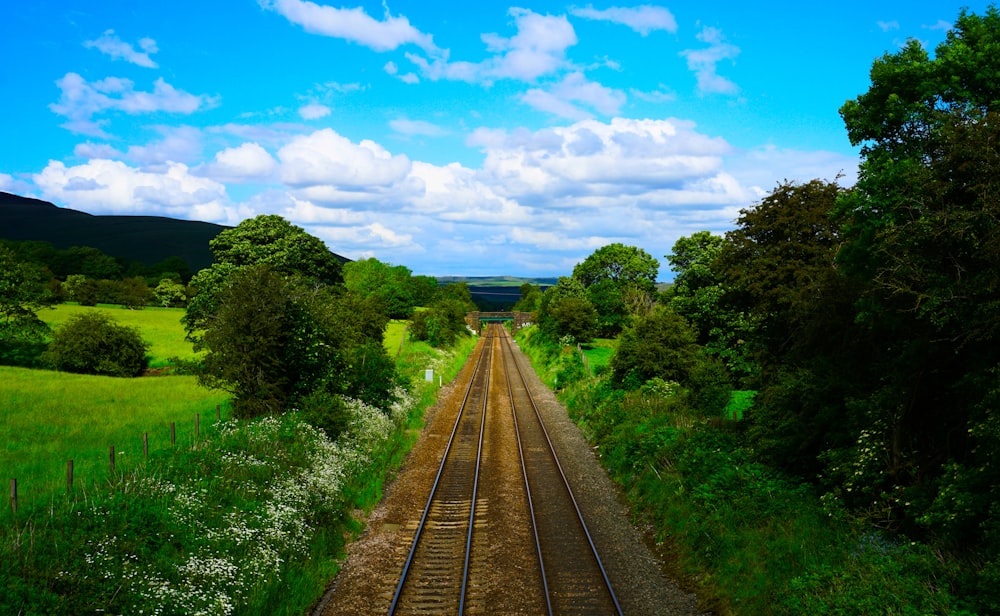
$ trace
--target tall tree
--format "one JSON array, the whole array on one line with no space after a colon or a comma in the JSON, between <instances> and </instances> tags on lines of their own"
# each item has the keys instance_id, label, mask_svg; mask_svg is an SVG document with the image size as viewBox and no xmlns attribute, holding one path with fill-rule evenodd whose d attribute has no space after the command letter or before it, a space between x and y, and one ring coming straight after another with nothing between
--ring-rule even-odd
<instances>
[{"instance_id":1,"label":"tall tree","mask_svg":"<svg viewBox=\"0 0 1000 616\"><path fill-rule=\"evenodd\" d=\"M32 348L40 343L48 332L48 327L37 317L37 311L50 302L46 278L39 268L27 263L19 262L7 247L0 245L0 360L5 362L22 363L31 359L24 354L35 355L38 349Z\"/></svg>"},{"instance_id":2,"label":"tall tree","mask_svg":"<svg viewBox=\"0 0 1000 616\"><path fill-rule=\"evenodd\" d=\"M587 288L589 298L599 314L598 325L604 335L614 335L627 325L631 316L648 312L652 306L655 293L655 285L660 263L642 249L617 243L613 243L598 249L574 268L573 276Z\"/></svg>"},{"instance_id":3,"label":"tall tree","mask_svg":"<svg viewBox=\"0 0 1000 616\"><path fill-rule=\"evenodd\" d=\"M404 266L395 266L379 261L374 257L349 263L343 266L344 285L351 291L364 296L373 297L382 304L388 316L395 319L405 319L411 315L415 306L414 287L411 281L411 271Z\"/></svg>"},{"instance_id":4,"label":"tall tree","mask_svg":"<svg viewBox=\"0 0 1000 616\"><path fill-rule=\"evenodd\" d=\"M864 495L890 494L889 503L903 520L919 517L919 509L932 500L941 515L929 516L944 530L957 532L947 521L989 517L989 506L982 494L1000 495L1000 475L995 464L986 463L1000 452L1000 435L994 415L995 379L1000 363L994 340L1000 330L1000 223L1000 151L1000 13L992 6L981 16L963 10L946 38L931 57L916 40L873 63L871 89L840 108L852 143L861 146L863 158L856 189L840 202L848 240L838 259L846 273L869 284L859 303L858 319L869 339L880 341L868 364L881 377L868 395L854 403L871 418L869 445L886 453L870 473L877 478L861 488ZM861 466L861 453L856 451L844 475Z\"/></svg>"}]
</instances>

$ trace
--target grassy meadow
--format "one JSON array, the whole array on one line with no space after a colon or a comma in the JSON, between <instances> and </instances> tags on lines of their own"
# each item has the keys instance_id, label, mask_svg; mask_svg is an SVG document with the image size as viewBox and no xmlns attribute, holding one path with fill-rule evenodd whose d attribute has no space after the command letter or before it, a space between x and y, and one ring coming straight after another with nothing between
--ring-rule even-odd
<instances>
[{"instance_id":1,"label":"grassy meadow","mask_svg":"<svg viewBox=\"0 0 1000 616\"><path fill-rule=\"evenodd\" d=\"M169 425L175 421L177 444L190 445L194 438L194 415L200 414L201 431L204 435L215 421L215 405L224 405L228 395L199 387L192 376L149 377L132 379L83 375L0 366L0 470L3 478L18 478L19 504L21 508L47 503L53 494L65 492L67 459L74 460L74 484L82 489L107 478L109 469L109 446L115 446L117 469L121 470L142 461L142 434L148 433L150 452L171 447Z\"/></svg>"},{"instance_id":2,"label":"grassy meadow","mask_svg":"<svg viewBox=\"0 0 1000 616\"><path fill-rule=\"evenodd\" d=\"M19 508L31 508L49 503L56 494L65 494L67 460L74 460L74 490L85 490L109 477L109 448L114 445L117 470L121 471L143 460L142 434L148 433L150 453L171 447L169 426L174 421L177 445L190 445L194 438L194 415L200 414L201 432L206 433L215 419L215 405L225 405L228 395L200 387L192 376L149 377L129 379L0 366L0 472L5 479L17 478ZM65 304L40 311L38 316L55 328L77 314L98 310L125 325L137 328L150 345L151 367L166 366L170 357L195 358L180 321L184 309L148 308L144 310L129 310L114 306L85 307Z\"/></svg>"},{"instance_id":3,"label":"grassy meadow","mask_svg":"<svg viewBox=\"0 0 1000 616\"><path fill-rule=\"evenodd\" d=\"M72 304L61 304L52 308L39 311L37 316L53 328L58 327L74 315L94 311L102 312L122 325L138 328L144 340L151 344L149 353L151 357L150 366L154 368L163 367L169 364L169 358L193 359L195 355L190 343L185 340L185 334L181 319L186 311L182 308L148 307L142 310L133 310L114 305L99 305L95 307L89 307Z\"/></svg>"},{"instance_id":4,"label":"grassy meadow","mask_svg":"<svg viewBox=\"0 0 1000 616\"><path fill-rule=\"evenodd\" d=\"M296 615L309 612L337 570L345 540L361 529L351 512L369 510L380 500L383 483L415 440L426 408L435 401L438 385L422 380L423 370L430 367L449 381L460 369L476 340L467 336L447 352L405 339L405 322L393 322L384 342L397 358L398 369L412 383L389 408L377 409L356 401L347 402L351 420L344 436L334 443L293 413L251 421L215 420L215 405L224 402L224 394L199 388L193 377L176 375L120 379L0 366L0 473L19 480L19 508L14 514L6 506L0 516L0 614L195 613L230 615ZM96 308L140 329L155 346L153 354L164 359L185 350L178 311ZM73 458L76 478L72 500L65 497L65 471L68 458ZM52 324L86 307L64 306L43 315ZM150 457L142 464L142 432L150 433ZM116 475L108 473L108 446L116 447ZM201 435L194 446L193 421L196 412L201 416ZM177 447L169 445L169 422L177 422Z\"/></svg>"}]
</instances>

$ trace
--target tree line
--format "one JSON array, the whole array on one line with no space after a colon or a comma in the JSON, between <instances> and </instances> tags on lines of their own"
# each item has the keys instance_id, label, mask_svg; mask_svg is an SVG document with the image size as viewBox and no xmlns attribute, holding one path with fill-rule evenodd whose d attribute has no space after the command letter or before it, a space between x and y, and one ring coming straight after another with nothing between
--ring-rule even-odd
<instances>
[{"instance_id":1,"label":"tree line","mask_svg":"<svg viewBox=\"0 0 1000 616\"><path fill-rule=\"evenodd\" d=\"M742 210L733 230L721 236L702 231L679 239L666 257L676 277L667 292L654 292L657 261L641 250L618 244L599 249L549 291L524 287L519 309L537 309L539 329L553 340L576 343L597 336L620 336L619 348L610 365L609 384L623 391L638 391L658 381L712 414L725 405L727 387L756 391L755 402L736 430L756 458L810 485L826 498L876 526L970 557L979 600L1000 609L1000 577L1000 351L1000 59L1000 14L993 6L980 16L964 10L933 56L915 40L873 62L870 89L840 107L849 138L862 152L857 184L848 188L829 181L783 182L759 202Z\"/></svg>"}]
</instances>

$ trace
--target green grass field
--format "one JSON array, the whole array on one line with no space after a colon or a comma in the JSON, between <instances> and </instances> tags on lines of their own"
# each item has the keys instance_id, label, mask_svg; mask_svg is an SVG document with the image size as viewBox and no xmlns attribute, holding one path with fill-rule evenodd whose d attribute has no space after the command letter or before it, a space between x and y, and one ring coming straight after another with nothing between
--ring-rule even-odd
<instances>
[{"instance_id":1,"label":"green grass field","mask_svg":"<svg viewBox=\"0 0 1000 616\"><path fill-rule=\"evenodd\" d=\"M101 377L8 367L0 368L0 477L18 479L19 506L25 507L48 502L53 495L65 493L67 460L74 460L74 485L88 488L108 477L110 445L115 447L117 470L123 470L142 459L142 433L148 432L150 451L170 447L169 424L174 421L178 445L193 443L194 415L200 413L202 431L207 431L215 419L215 405L225 404L228 394L199 387L192 376L149 377L130 379ZM55 328L74 315L90 311L101 311L120 323L139 329L143 338L151 344L151 367L166 366L170 357L195 358L190 343L186 342L181 321L184 309L148 308L144 310L129 310L113 306L86 307L65 304L39 311L39 317Z\"/></svg>"},{"instance_id":2,"label":"green grass field","mask_svg":"<svg viewBox=\"0 0 1000 616\"><path fill-rule=\"evenodd\" d=\"M166 366L169 358L193 359L195 354L190 343L185 340L185 334L181 319L186 311L181 308L170 308L148 307L142 310L129 310L118 306L100 305L96 307L87 307L69 304L60 304L51 309L41 309L37 315L51 327L56 327L66 322L71 316L89 311L97 311L102 312L121 324L139 329L144 340L150 343L151 368Z\"/></svg>"},{"instance_id":3,"label":"green grass field","mask_svg":"<svg viewBox=\"0 0 1000 616\"><path fill-rule=\"evenodd\" d=\"M200 414L201 430L206 432L215 420L215 405L226 405L226 393L201 388L191 376L152 377L129 379L101 377L0 366L0 472L4 478L18 478L19 502L23 505L48 501L52 493L65 491L66 461L73 458L75 481L89 486L108 477L109 447L115 446L117 469L122 470L142 460L142 433L148 432L150 451L170 448L169 422L175 422L177 443L189 445L193 442L195 413Z\"/></svg>"},{"instance_id":4,"label":"green grass field","mask_svg":"<svg viewBox=\"0 0 1000 616\"><path fill-rule=\"evenodd\" d=\"M388 325L383 339L384 346L390 357L395 358L400 351L405 334L406 328L409 322L408 320L392 320Z\"/></svg>"},{"instance_id":5,"label":"green grass field","mask_svg":"<svg viewBox=\"0 0 1000 616\"><path fill-rule=\"evenodd\" d=\"M616 349L617 339L596 339L589 343L581 344L584 353L588 360L591 371L593 372L609 365L611 359Z\"/></svg>"}]
</instances>

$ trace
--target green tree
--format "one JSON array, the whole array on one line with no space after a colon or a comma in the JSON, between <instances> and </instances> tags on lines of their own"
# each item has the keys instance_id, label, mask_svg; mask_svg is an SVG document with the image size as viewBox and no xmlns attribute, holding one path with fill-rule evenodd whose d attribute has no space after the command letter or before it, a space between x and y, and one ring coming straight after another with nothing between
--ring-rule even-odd
<instances>
[{"instance_id":1,"label":"green tree","mask_svg":"<svg viewBox=\"0 0 1000 616\"><path fill-rule=\"evenodd\" d=\"M265 264L240 268L226 280L218 295L218 308L206 320L206 329L198 347L208 350L198 379L203 385L226 390L234 396L234 413L240 417L251 417L284 411L297 375L291 373L287 354L303 341L292 339L293 324L286 280Z\"/></svg>"},{"instance_id":2,"label":"green tree","mask_svg":"<svg viewBox=\"0 0 1000 616\"><path fill-rule=\"evenodd\" d=\"M725 244L725 238L706 231L702 231L678 239L673 246L673 252L666 257L676 275L673 283L664 296L670 308L688 320L698 331L698 343L705 347L706 352L723 360L731 374L748 382L755 378L757 371L746 342L752 335L751 321L744 312L727 307L723 303L726 290L717 262Z\"/></svg>"},{"instance_id":3,"label":"green tree","mask_svg":"<svg viewBox=\"0 0 1000 616\"><path fill-rule=\"evenodd\" d=\"M587 342L592 339L597 328L598 313L590 301L582 297L565 297L556 299L548 304L546 324L552 330L549 332L551 337L561 340L567 337L571 338L573 342Z\"/></svg>"},{"instance_id":4,"label":"green tree","mask_svg":"<svg viewBox=\"0 0 1000 616\"><path fill-rule=\"evenodd\" d=\"M312 281L324 284L336 284L342 282L341 261L321 240L277 215L260 215L242 222L237 227L223 231L208 243L217 262L239 267L266 263L276 272L283 274L296 274Z\"/></svg>"},{"instance_id":5,"label":"green tree","mask_svg":"<svg viewBox=\"0 0 1000 616\"><path fill-rule=\"evenodd\" d=\"M838 458L839 478L845 482L862 467L867 481L856 484L852 494L890 506L895 520L910 524L930 501L935 514L922 518L941 532L959 533L962 524L949 525L948 520L986 519L992 511L981 494L1000 494L1000 474L985 459L1000 452L1000 436L994 426L995 378L1000 362L994 339L1000 328L1000 276L996 265L1000 256L998 154L996 144L1000 134L1000 13L992 6L981 16L963 10L943 43L930 55L916 40L874 62L869 90L840 109L852 143L860 146L863 158L855 191L840 200L846 243L837 261L846 273L865 287L858 302L857 320L866 338L876 342L864 365L870 369L871 388L851 404L867 417L865 446L886 452L877 464L865 464L863 447L847 450ZM966 531L978 541L987 536L985 530Z\"/></svg>"},{"instance_id":6,"label":"green tree","mask_svg":"<svg viewBox=\"0 0 1000 616\"><path fill-rule=\"evenodd\" d=\"M30 362L30 358L37 354L37 348L49 331L47 326L37 317L37 311L49 303L49 296L46 277L37 267L16 260L12 251L0 244L0 359L5 363L21 363Z\"/></svg>"},{"instance_id":7,"label":"green tree","mask_svg":"<svg viewBox=\"0 0 1000 616\"><path fill-rule=\"evenodd\" d=\"M348 290L361 295L373 297L382 304L388 316L394 319L409 319L415 305L414 288L411 282L411 271L404 266L392 266L372 258L347 263L343 267L344 283Z\"/></svg>"},{"instance_id":8,"label":"green tree","mask_svg":"<svg viewBox=\"0 0 1000 616\"><path fill-rule=\"evenodd\" d=\"M706 354L696 340L696 332L683 317L664 307L657 307L651 314L637 319L635 325L624 330L620 338L619 346L611 360L611 381L615 386L630 390L637 390L646 382L655 378L677 383L685 389L693 407L707 413L719 414L729 400L730 386L724 369L719 361Z\"/></svg>"},{"instance_id":9,"label":"green tree","mask_svg":"<svg viewBox=\"0 0 1000 616\"><path fill-rule=\"evenodd\" d=\"M228 278L241 268L264 264L280 275L298 276L311 283L323 285L338 284L342 282L340 261L321 240L276 215L263 215L242 221L237 227L223 231L209 243L216 261L211 267L201 270L192 278L190 286L195 290L194 296L189 295L189 306L184 320L189 339L196 342L207 325L207 320L218 308L218 293Z\"/></svg>"},{"instance_id":10,"label":"green tree","mask_svg":"<svg viewBox=\"0 0 1000 616\"><path fill-rule=\"evenodd\" d=\"M424 340L436 347L448 345L467 332L465 318L468 306L458 299L444 298L431 305L428 310L416 312L411 319L410 334L415 340Z\"/></svg>"},{"instance_id":11,"label":"green tree","mask_svg":"<svg viewBox=\"0 0 1000 616\"><path fill-rule=\"evenodd\" d=\"M138 329L122 325L101 312L88 312L72 316L54 332L52 341L43 355L43 360L54 369L69 372L109 376L126 377L139 376L148 366L148 356L149 344L143 340Z\"/></svg>"},{"instance_id":12,"label":"green tree","mask_svg":"<svg viewBox=\"0 0 1000 616\"><path fill-rule=\"evenodd\" d=\"M536 312L539 308L542 296L542 291L541 287L530 283L524 283L519 287L520 295L519 299L512 308L514 311L527 312Z\"/></svg>"},{"instance_id":13,"label":"green tree","mask_svg":"<svg viewBox=\"0 0 1000 616\"><path fill-rule=\"evenodd\" d=\"M855 302L859 293L857 285L843 276L834 263L841 243L839 221L832 215L842 191L837 184L815 180L803 184L783 183L754 207L742 210L735 230L729 232L716 264L726 292L722 301L724 310L745 315L751 324L747 343L760 370L759 394L750 419L750 433L758 450L774 465L812 479L822 468L820 453L854 444L861 417L847 407L847 401L865 392L866 377L858 370L879 342L864 337L855 322Z\"/></svg>"},{"instance_id":14,"label":"green tree","mask_svg":"<svg viewBox=\"0 0 1000 616\"><path fill-rule=\"evenodd\" d=\"M603 335L613 335L626 325L632 316L644 314L651 309L655 295L655 284L659 269L659 262L640 248L614 243L598 249L574 268L573 277L579 280L588 290L589 299L598 311L599 317L598 323Z\"/></svg>"}]
</instances>

